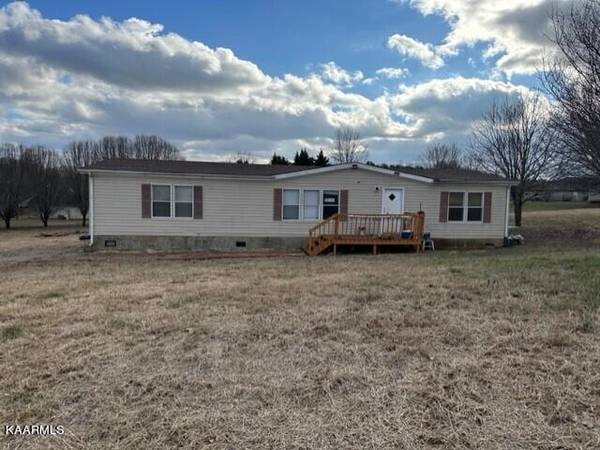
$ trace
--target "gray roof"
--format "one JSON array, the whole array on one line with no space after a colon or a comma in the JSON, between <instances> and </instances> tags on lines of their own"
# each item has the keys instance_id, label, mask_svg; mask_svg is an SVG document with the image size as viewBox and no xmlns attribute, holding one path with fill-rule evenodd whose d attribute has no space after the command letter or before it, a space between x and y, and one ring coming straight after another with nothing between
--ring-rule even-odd
<instances>
[{"instance_id":1,"label":"gray roof","mask_svg":"<svg viewBox=\"0 0 600 450\"><path fill-rule=\"evenodd\" d=\"M421 168L403 167L396 170L407 173L421 176L433 179L437 181L507 181L506 178L496 175L470 169L458 168Z\"/></svg>"},{"instance_id":2,"label":"gray roof","mask_svg":"<svg viewBox=\"0 0 600 450\"><path fill-rule=\"evenodd\" d=\"M120 160L116 159L96 162L82 170L95 170L141 172L168 174L243 176L270 177L315 169L320 167L310 166L284 165L254 164L244 164L224 162L149 160ZM385 168L391 172L405 173L431 179L437 181L463 181L467 182L480 181L508 181L504 178L471 169L444 169L403 167L397 166L392 168ZM360 165L366 169L370 166Z\"/></svg>"},{"instance_id":3,"label":"gray roof","mask_svg":"<svg viewBox=\"0 0 600 450\"><path fill-rule=\"evenodd\" d=\"M244 164L224 162L188 161L177 160L173 161L169 160L135 160L131 159L123 160L116 159L112 160L99 161L83 169L94 170L127 171L132 172L145 172L183 174L198 174L221 175L246 176L269 176L307 170L315 167L310 166L280 165L254 164Z\"/></svg>"}]
</instances>

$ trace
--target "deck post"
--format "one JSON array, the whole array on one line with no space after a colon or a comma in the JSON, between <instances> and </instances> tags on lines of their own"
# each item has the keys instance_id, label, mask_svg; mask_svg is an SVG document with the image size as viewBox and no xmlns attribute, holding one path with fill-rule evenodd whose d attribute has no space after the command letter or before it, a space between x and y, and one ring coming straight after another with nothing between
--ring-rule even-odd
<instances>
[{"instance_id":1,"label":"deck post","mask_svg":"<svg viewBox=\"0 0 600 450\"><path fill-rule=\"evenodd\" d=\"M336 256L337 250L337 244L334 243L333 246L333 256Z\"/></svg>"},{"instance_id":2,"label":"deck post","mask_svg":"<svg viewBox=\"0 0 600 450\"><path fill-rule=\"evenodd\" d=\"M373 255L377 255L377 244L373 244Z\"/></svg>"}]
</instances>

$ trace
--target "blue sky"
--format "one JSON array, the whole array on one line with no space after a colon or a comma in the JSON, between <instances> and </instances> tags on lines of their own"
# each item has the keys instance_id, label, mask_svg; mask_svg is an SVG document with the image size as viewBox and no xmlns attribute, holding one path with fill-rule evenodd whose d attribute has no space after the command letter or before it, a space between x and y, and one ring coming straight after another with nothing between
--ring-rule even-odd
<instances>
[{"instance_id":1,"label":"blue sky","mask_svg":"<svg viewBox=\"0 0 600 450\"><path fill-rule=\"evenodd\" d=\"M466 144L470 126L494 99L519 95L535 87L541 55L553 52L544 36L548 29L549 0L507 0L503 2L464 0L242 1L207 0L203 1L30 1L26 3L0 2L0 141L40 143L60 148L73 139L93 138L108 134L158 133L178 144L190 159L229 159L239 152L252 153L260 162L276 151L290 156L301 146L327 149L336 127L346 125L359 129L369 145L370 158L379 162L413 162L426 145L439 141Z\"/></svg>"}]
</instances>

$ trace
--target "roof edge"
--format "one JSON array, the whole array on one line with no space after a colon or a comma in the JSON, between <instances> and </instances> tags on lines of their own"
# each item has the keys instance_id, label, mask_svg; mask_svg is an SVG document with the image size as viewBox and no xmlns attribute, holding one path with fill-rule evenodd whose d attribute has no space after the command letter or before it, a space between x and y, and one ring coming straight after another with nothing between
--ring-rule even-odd
<instances>
[{"instance_id":1,"label":"roof edge","mask_svg":"<svg viewBox=\"0 0 600 450\"><path fill-rule=\"evenodd\" d=\"M416 175L396 170L387 169L362 163L346 163L335 165L315 168L311 169L288 173L276 175L273 178L277 180L285 179L331 172L339 170L356 169L360 169L367 170L388 175L401 177L427 183L433 183L436 179L428 177Z\"/></svg>"},{"instance_id":2,"label":"roof edge","mask_svg":"<svg viewBox=\"0 0 600 450\"><path fill-rule=\"evenodd\" d=\"M259 180L268 181L273 179L273 176L269 175L266 176L262 175L239 175L217 174L200 173L180 172L168 172L146 171L138 171L114 169L105 169L79 168L78 172L90 175L94 173L120 174L133 175L147 175L165 177L207 178L214 179L224 179L247 180Z\"/></svg>"},{"instance_id":3,"label":"roof edge","mask_svg":"<svg viewBox=\"0 0 600 450\"><path fill-rule=\"evenodd\" d=\"M383 168L362 163L347 163L329 166L309 168L309 169L285 173L268 175L245 175L181 172L168 172L136 170L108 169L98 169L91 167L82 167L78 169L78 173L89 174L100 173L138 175L149 175L169 177L179 176L189 178L227 179L238 180L261 180L265 181L274 180L284 180L298 177L315 175L332 172L340 170L353 170L360 169L391 176L409 179L415 181L426 183L449 183L482 184L511 186L519 183L518 182L506 179L473 179L439 178L413 174L399 170Z\"/></svg>"}]
</instances>

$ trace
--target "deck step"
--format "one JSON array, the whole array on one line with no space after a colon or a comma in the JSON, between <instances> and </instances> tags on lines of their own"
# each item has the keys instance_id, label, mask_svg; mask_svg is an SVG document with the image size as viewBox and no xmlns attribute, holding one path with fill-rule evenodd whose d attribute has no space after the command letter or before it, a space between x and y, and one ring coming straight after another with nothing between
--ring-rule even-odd
<instances>
[{"instance_id":1,"label":"deck step","mask_svg":"<svg viewBox=\"0 0 600 450\"><path fill-rule=\"evenodd\" d=\"M305 243L304 250L308 255L312 256L316 256L322 253L334 244L330 239L321 236L315 239L310 239Z\"/></svg>"}]
</instances>

